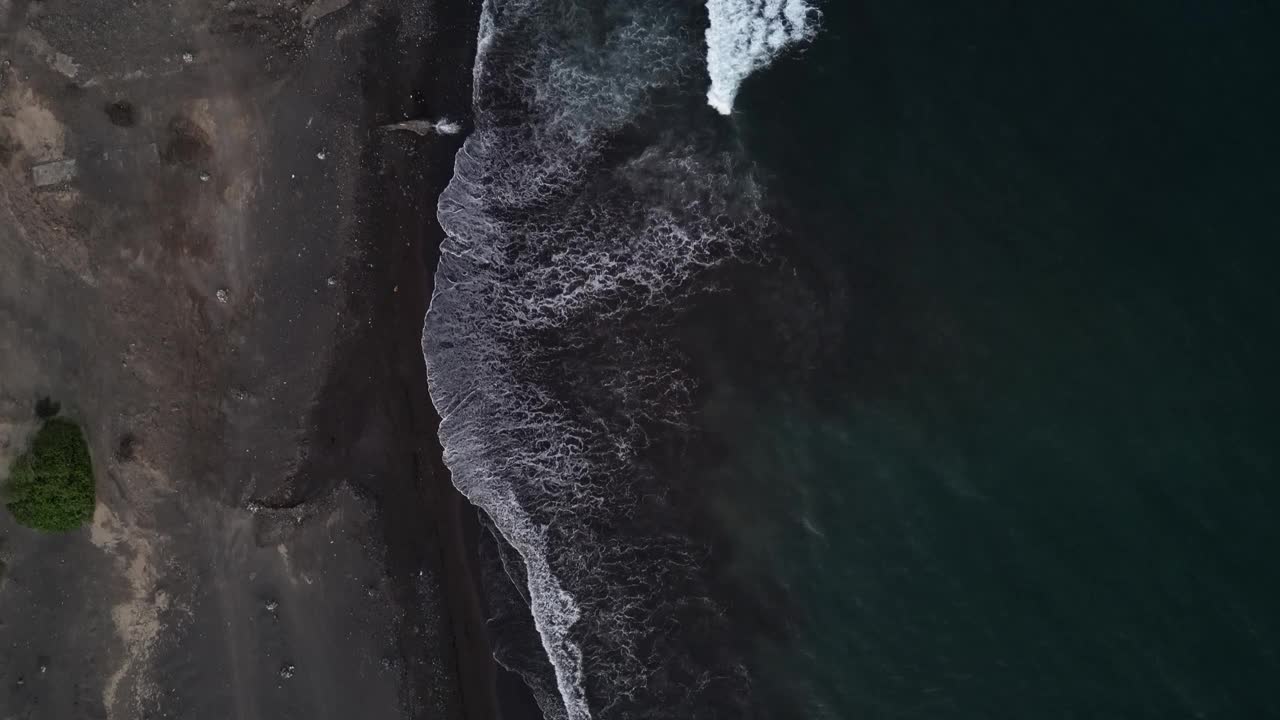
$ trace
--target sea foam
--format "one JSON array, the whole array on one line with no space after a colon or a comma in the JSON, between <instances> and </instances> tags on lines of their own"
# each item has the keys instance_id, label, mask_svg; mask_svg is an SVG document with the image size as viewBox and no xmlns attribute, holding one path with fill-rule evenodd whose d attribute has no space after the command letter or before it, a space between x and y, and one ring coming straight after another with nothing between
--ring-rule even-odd
<instances>
[{"instance_id":1,"label":"sea foam","mask_svg":"<svg viewBox=\"0 0 1280 720\"><path fill-rule=\"evenodd\" d=\"M730 114L741 83L752 73L766 66L789 46L810 39L817 30L817 12L802 0L707 0L709 26L706 32L706 61L710 82L707 99L709 105L723 115Z\"/></svg>"},{"instance_id":2,"label":"sea foam","mask_svg":"<svg viewBox=\"0 0 1280 720\"><path fill-rule=\"evenodd\" d=\"M446 234L422 341L433 402L441 415L440 437L455 487L489 517L496 532L524 563L525 594L564 709L547 715L572 719L694 716L698 694L735 676L733 663L710 666L670 628L713 626L718 610L705 598L671 595L696 586L699 551L674 528L660 526L668 514L652 507L665 490L641 457L655 429L680 427L689 408L692 380L682 372L676 351L655 325L701 273L747 253L762 230L759 190L731 156L694 148L683 133L654 132L633 152L611 154L613 140L625 127L632 138L655 93L682 86L702 61L683 0L581 2L577 0L484 0L475 68L474 129L455 158L454 176L438 201L437 216Z\"/></svg>"}]
</instances>

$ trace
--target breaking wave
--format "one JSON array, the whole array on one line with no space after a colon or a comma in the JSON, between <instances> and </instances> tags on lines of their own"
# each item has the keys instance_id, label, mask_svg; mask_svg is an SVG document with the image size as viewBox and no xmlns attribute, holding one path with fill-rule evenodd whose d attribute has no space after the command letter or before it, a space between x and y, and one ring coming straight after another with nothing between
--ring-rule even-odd
<instances>
[{"instance_id":1,"label":"breaking wave","mask_svg":"<svg viewBox=\"0 0 1280 720\"><path fill-rule=\"evenodd\" d=\"M710 82L707 99L709 105L723 115L730 114L740 85L750 74L766 66L788 46L810 39L817 30L817 12L802 0L707 0L709 26L706 32L706 61Z\"/></svg>"},{"instance_id":2,"label":"breaking wave","mask_svg":"<svg viewBox=\"0 0 1280 720\"><path fill-rule=\"evenodd\" d=\"M701 19L680 0L484 0L474 77L475 130L456 156L454 177L438 202L438 218L446 234L422 342L433 400L442 418L440 436L455 486L482 511L524 568L506 573L522 587L563 707L543 708L549 717L586 718L694 717L713 692L740 698L747 694L741 665L716 643L694 648L691 636L715 627L720 613L699 582L700 546L673 524L666 482L645 458L656 438L684 427L693 386L667 330L678 299L695 290L708 269L750 255L766 227L756 184L731 153L715 149L714 134L674 126L666 116L701 104ZM537 669L515 668L527 678Z\"/></svg>"}]
</instances>

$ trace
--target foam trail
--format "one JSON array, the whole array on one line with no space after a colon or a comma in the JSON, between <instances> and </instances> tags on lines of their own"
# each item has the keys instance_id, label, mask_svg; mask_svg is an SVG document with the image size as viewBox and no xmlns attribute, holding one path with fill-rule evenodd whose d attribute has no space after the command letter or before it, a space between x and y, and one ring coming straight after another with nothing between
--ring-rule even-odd
<instances>
[{"instance_id":1,"label":"foam trail","mask_svg":"<svg viewBox=\"0 0 1280 720\"><path fill-rule=\"evenodd\" d=\"M788 46L810 39L816 31L816 11L801 0L706 0L710 24L706 32L707 66L710 82L707 99L709 105L722 114L730 115L740 84L753 72L766 66Z\"/></svg>"}]
</instances>

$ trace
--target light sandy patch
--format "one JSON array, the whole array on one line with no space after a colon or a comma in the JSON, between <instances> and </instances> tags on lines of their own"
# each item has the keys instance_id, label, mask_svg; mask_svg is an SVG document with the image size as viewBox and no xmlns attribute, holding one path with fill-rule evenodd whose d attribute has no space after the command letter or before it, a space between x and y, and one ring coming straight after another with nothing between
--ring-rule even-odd
<instances>
[{"instance_id":1,"label":"light sandy patch","mask_svg":"<svg viewBox=\"0 0 1280 720\"><path fill-rule=\"evenodd\" d=\"M112 609L111 613L116 632L124 647L124 657L120 665L107 680L103 693L103 701L109 719L138 717L144 702L155 697L157 690L147 674L150 659L161 630L160 614L170 606L171 600L167 594L157 589L156 540L154 535L124 522L104 504L98 503L90 530L91 542L111 555L127 582L129 591L126 598ZM127 678L133 684L132 703L126 705L120 696L121 687Z\"/></svg>"},{"instance_id":2,"label":"light sandy patch","mask_svg":"<svg viewBox=\"0 0 1280 720\"><path fill-rule=\"evenodd\" d=\"M30 88L15 82L0 99L0 136L15 150L15 157L25 157L29 162L38 163L61 159L64 153L66 132L65 127L43 101Z\"/></svg>"},{"instance_id":3,"label":"light sandy patch","mask_svg":"<svg viewBox=\"0 0 1280 720\"><path fill-rule=\"evenodd\" d=\"M275 547L281 559L286 575L292 577L292 573L291 568L288 549L282 542Z\"/></svg>"},{"instance_id":4,"label":"light sandy patch","mask_svg":"<svg viewBox=\"0 0 1280 720\"><path fill-rule=\"evenodd\" d=\"M37 423L33 421L12 421L0 419L0 483L8 478L12 461L26 449L37 427Z\"/></svg>"},{"instance_id":5,"label":"light sandy patch","mask_svg":"<svg viewBox=\"0 0 1280 720\"><path fill-rule=\"evenodd\" d=\"M206 133L208 137L216 143L218 135L218 128L213 116L214 102L209 98L200 98L185 103L184 109L186 117L199 128Z\"/></svg>"},{"instance_id":6,"label":"light sandy patch","mask_svg":"<svg viewBox=\"0 0 1280 720\"><path fill-rule=\"evenodd\" d=\"M79 75L80 66L72 57L55 49L41 33L27 26L19 32L17 38L19 43L25 46L36 56L54 70L67 77L73 79Z\"/></svg>"},{"instance_id":7,"label":"light sandy patch","mask_svg":"<svg viewBox=\"0 0 1280 720\"><path fill-rule=\"evenodd\" d=\"M65 151L66 129L44 98L15 77L9 76L0 95L0 145L10 156L7 164L0 164L0 222L7 223L45 265L63 268L91 287L97 284L90 262L88 248L81 237L68 229L74 226L73 211L81 198L74 185L52 190L33 188L30 165L62 158Z\"/></svg>"}]
</instances>

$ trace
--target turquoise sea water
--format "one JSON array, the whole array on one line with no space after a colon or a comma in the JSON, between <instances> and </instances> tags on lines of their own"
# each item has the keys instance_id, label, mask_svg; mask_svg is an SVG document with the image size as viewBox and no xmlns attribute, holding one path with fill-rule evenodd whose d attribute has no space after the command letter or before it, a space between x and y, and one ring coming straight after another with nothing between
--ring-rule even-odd
<instances>
[{"instance_id":1,"label":"turquoise sea water","mask_svg":"<svg viewBox=\"0 0 1280 720\"><path fill-rule=\"evenodd\" d=\"M1280 718L1280 594L1276 398L1280 322L1279 241L1280 57L1272 37L1280 9L1259 3L1131 3L1122 8L1060 3L967 5L878 1L824 6L824 30L810 48L747 82L732 123L765 176L784 234L775 271L753 273L694 315L689 347L708 378L702 416L724 444L716 516L735 538L728 572L764 610L754 663L765 716L856 718Z\"/></svg>"}]
</instances>

